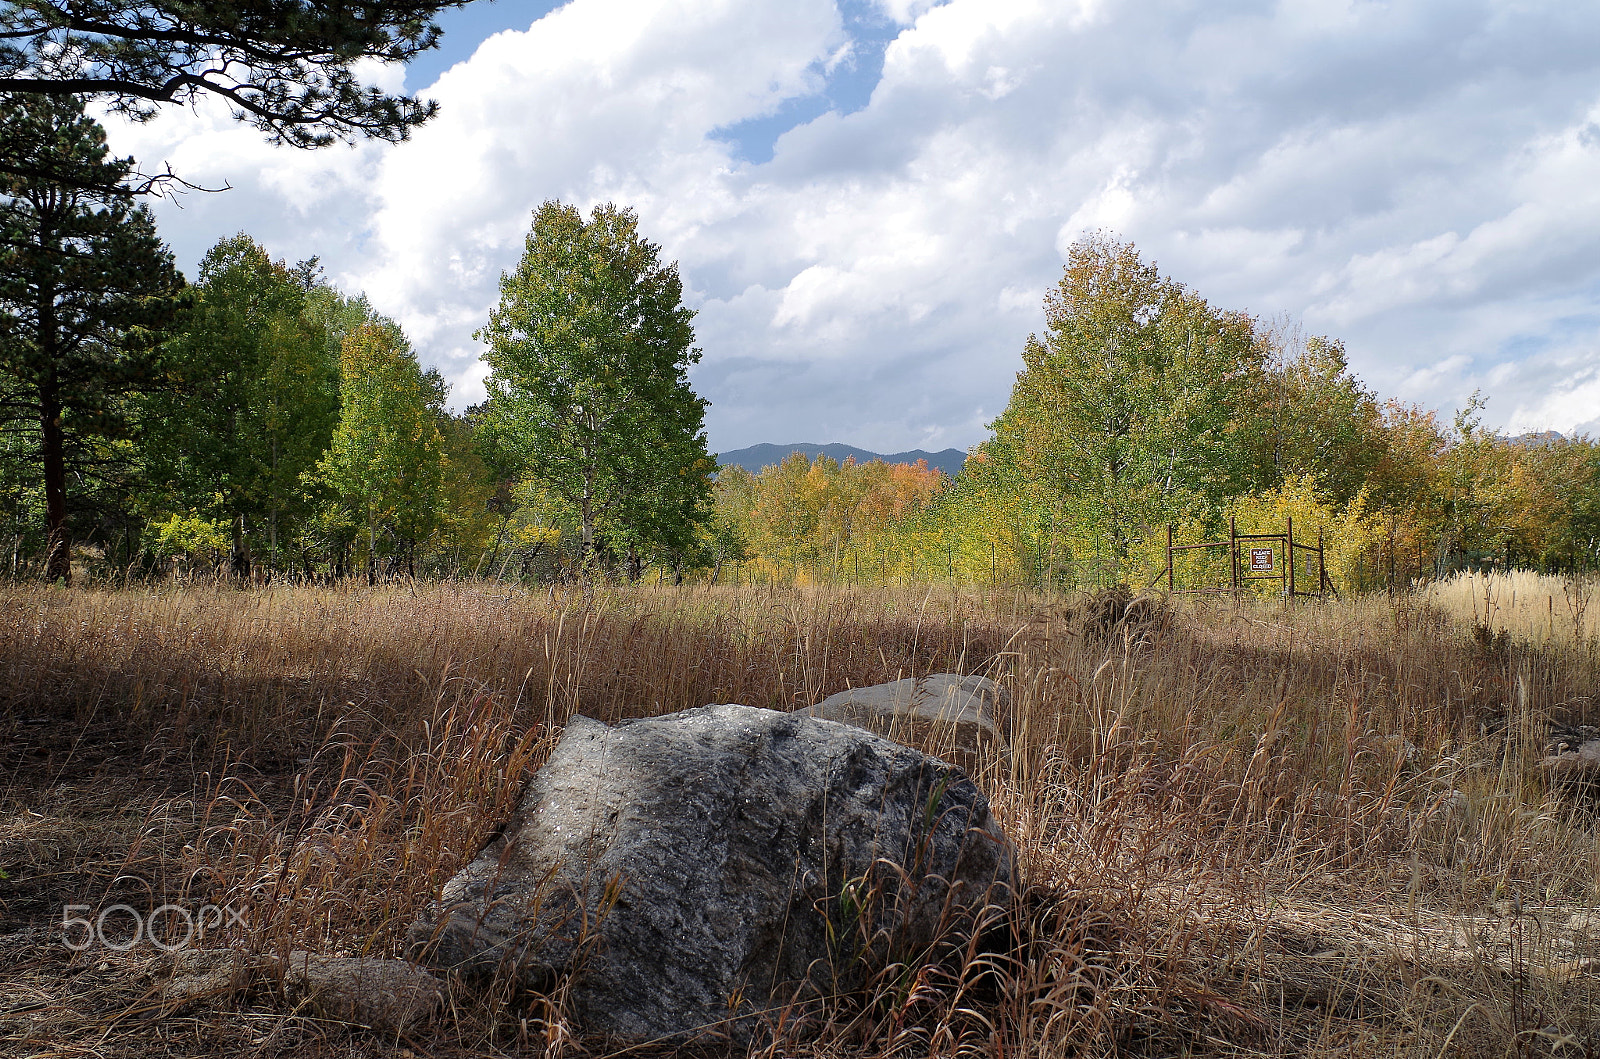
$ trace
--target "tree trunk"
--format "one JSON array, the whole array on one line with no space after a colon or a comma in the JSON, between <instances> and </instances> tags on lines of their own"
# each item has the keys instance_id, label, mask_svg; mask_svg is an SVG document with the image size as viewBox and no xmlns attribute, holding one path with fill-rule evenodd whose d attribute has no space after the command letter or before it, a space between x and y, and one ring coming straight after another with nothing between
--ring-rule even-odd
<instances>
[{"instance_id":1,"label":"tree trunk","mask_svg":"<svg viewBox=\"0 0 1600 1059\"><path fill-rule=\"evenodd\" d=\"M595 513L594 509L596 469L593 452L586 443L584 454L585 459L583 489L580 506L581 530L579 568L585 582L591 577L592 571L591 567L595 545ZM595 428L591 417L589 424L590 430Z\"/></svg>"},{"instance_id":2,"label":"tree trunk","mask_svg":"<svg viewBox=\"0 0 1600 1059\"><path fill-rule=\"evenodd\" d=\"M586 578L590 573L595 545L595 529L593 511L593 497L587 487L581 502L581 527L579 567Z\"/></svg>"},{"instance_id":3,"label":"tree trunk","mask_svg":"<svg viewBox=\"0 0 1600 1059\"><path fill-rule=\"evenodd\" d=\"M234 576L242 580L248 580L251 575L252 561L245 532L245 516L241 513L236 513L233 520L232 533L231 570Z\"/></svg>"},{"instance_id":4,"label":"tree trunk","mask_svg":"<svg viewBox=\"0 0 1600 1059\"><path fill-rule=\"evenodd\" d=\"M275 571L278 555L278 501L277 497L278 467L278 441L275 436L272 440L271 462L272 484L272 492L269 519L269 569Z\"/></svg>"},{"instance_id":5,"label":"tree trunk","mask_svg":"<svg viewBox=\"0 0 1600 1059\"><path fill-rule=\"evenodd\" d=\"M44 477L48 536L46 547L46 579L52 582L59 580L71 584L71 543L67 523L64 439L61 419L62 413L55 376L52 372L42 384L40 392L41 448Z\"/></svg>"}]
</instances>

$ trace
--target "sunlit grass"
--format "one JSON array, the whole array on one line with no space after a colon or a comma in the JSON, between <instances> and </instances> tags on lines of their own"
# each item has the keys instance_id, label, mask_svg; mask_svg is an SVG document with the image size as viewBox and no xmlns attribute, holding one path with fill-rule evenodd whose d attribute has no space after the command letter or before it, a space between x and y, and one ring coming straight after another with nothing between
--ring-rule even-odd
<instances>
[{"instance_id":1,"label":"sunlit grass","mask_svg":"<svg viewBox=\"0 0 1600 1059\"><path fill-rule=\"evenodd\" d=\"M1600 577L1584 574L1560 576L1521 570L1487 573L1461 572L1445 580L1429 584L1422 592L1422 598L1466 628L1477 626L1491 633L1501 632L1529 644L1592 644L1600 634Z\"/></svg>"}]
</instances>

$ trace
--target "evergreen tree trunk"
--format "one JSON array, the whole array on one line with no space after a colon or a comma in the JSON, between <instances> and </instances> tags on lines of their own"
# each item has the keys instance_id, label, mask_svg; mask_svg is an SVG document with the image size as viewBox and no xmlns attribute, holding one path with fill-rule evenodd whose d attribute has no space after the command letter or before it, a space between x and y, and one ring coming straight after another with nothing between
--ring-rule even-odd
<instances>
[{"instance_id":1,"label":"evergreen tree trunk","mask_svg":"<svg viewBox=\"0 0 1600 1059\"><path fill-rule=\"evenodd\" d=\"M46 547L46 578L50 581L62 580L71 583L71 543L67 524L64 432L61 421L62 411L55 378L52 373L42 385L40 394L41 448L44 477L48 536Z\"/></svg>"}]
</instances>

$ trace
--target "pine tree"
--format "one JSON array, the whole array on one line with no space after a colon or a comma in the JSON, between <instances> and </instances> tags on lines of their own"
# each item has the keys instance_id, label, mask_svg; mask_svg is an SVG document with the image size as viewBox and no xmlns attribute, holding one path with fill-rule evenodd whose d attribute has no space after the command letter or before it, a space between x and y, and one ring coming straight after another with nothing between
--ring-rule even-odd
<instances>
[{"instance_id":1,"label":"pine tree","mask_svg":"<svg viewBox=\"0 0 1600 1059\"><path fill-rule=\"evenodd\" d=\"M36 93L62 100L92 96L106 100L112 110L143 121L163 105L192 103L206 94L226 99L236 118L264 131L272 141L308 148L367 137L398 142L437 112L436 102L364 86L356 73L362 60L401 64L438 45L440 31L433 18L469 0L371 0L361 3L306 3L301 0L142 0L5 0L0 3L0 94ZM28 138L0 132L0 172L126 196L131 190L121 179L106 180L91 168L57 165L53 159L31 152Z\"/></svg>"},{"instance_id":2,"label":"pine tree","mask_svg":"<svg viewBox=\"0 0 1600 1059\"><path fill-rule=\"evenodd\" d=\"M184 284L147 211L110 189L122 186L132 171L132 160L110 158L103 131L74 97L0 96L0 124L9 140L26 145L32 171L61 175L63 182L15 174L0 178L0 378L3 382L5 427L36 434L47 521L46 574L51 579L70 579L73 504L67 482L101 480L123 461L111 445L130 433L128 395L160 384L159 348L176 310Z\"/></svg>"}]
</instances>

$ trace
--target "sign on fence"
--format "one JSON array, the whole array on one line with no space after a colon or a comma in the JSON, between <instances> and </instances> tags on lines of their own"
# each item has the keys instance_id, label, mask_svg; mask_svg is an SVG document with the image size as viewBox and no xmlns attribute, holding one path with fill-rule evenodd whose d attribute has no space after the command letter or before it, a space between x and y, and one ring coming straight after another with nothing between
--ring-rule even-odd
<instances>
[{"instance_id":1,"label":"sign on fence","mask_svg":"<svg viewBox=\"0 0 1600 1059\"><path fill-rule=\"evenodd\" d=\"M1284 598L1307 597L1324 598L1333 588L1328 578L1323 537L1320 528L1315 546L1295 540L1293 518L1287 519L1284 533L1239 533L1235 519L1230 517L1228 538L1224 540L1185 544L1175 544L1172 525L1167 526L1167 561L1165 574L1169 593L1229 592L1238 597L1246 580L1277 580ZM1221 550L1229 569L1228 584L1178 589L1174 567L1174 554L1199 551L1203 554L1213 549ZM1297 584L1295 558L1298 553L1306 559L1305 577L1313 581L1315 589L1309 592ZM1277 562L1278 549L1283 551L1284 561L1280 566Z\"/></svg>"}]
</instances>

